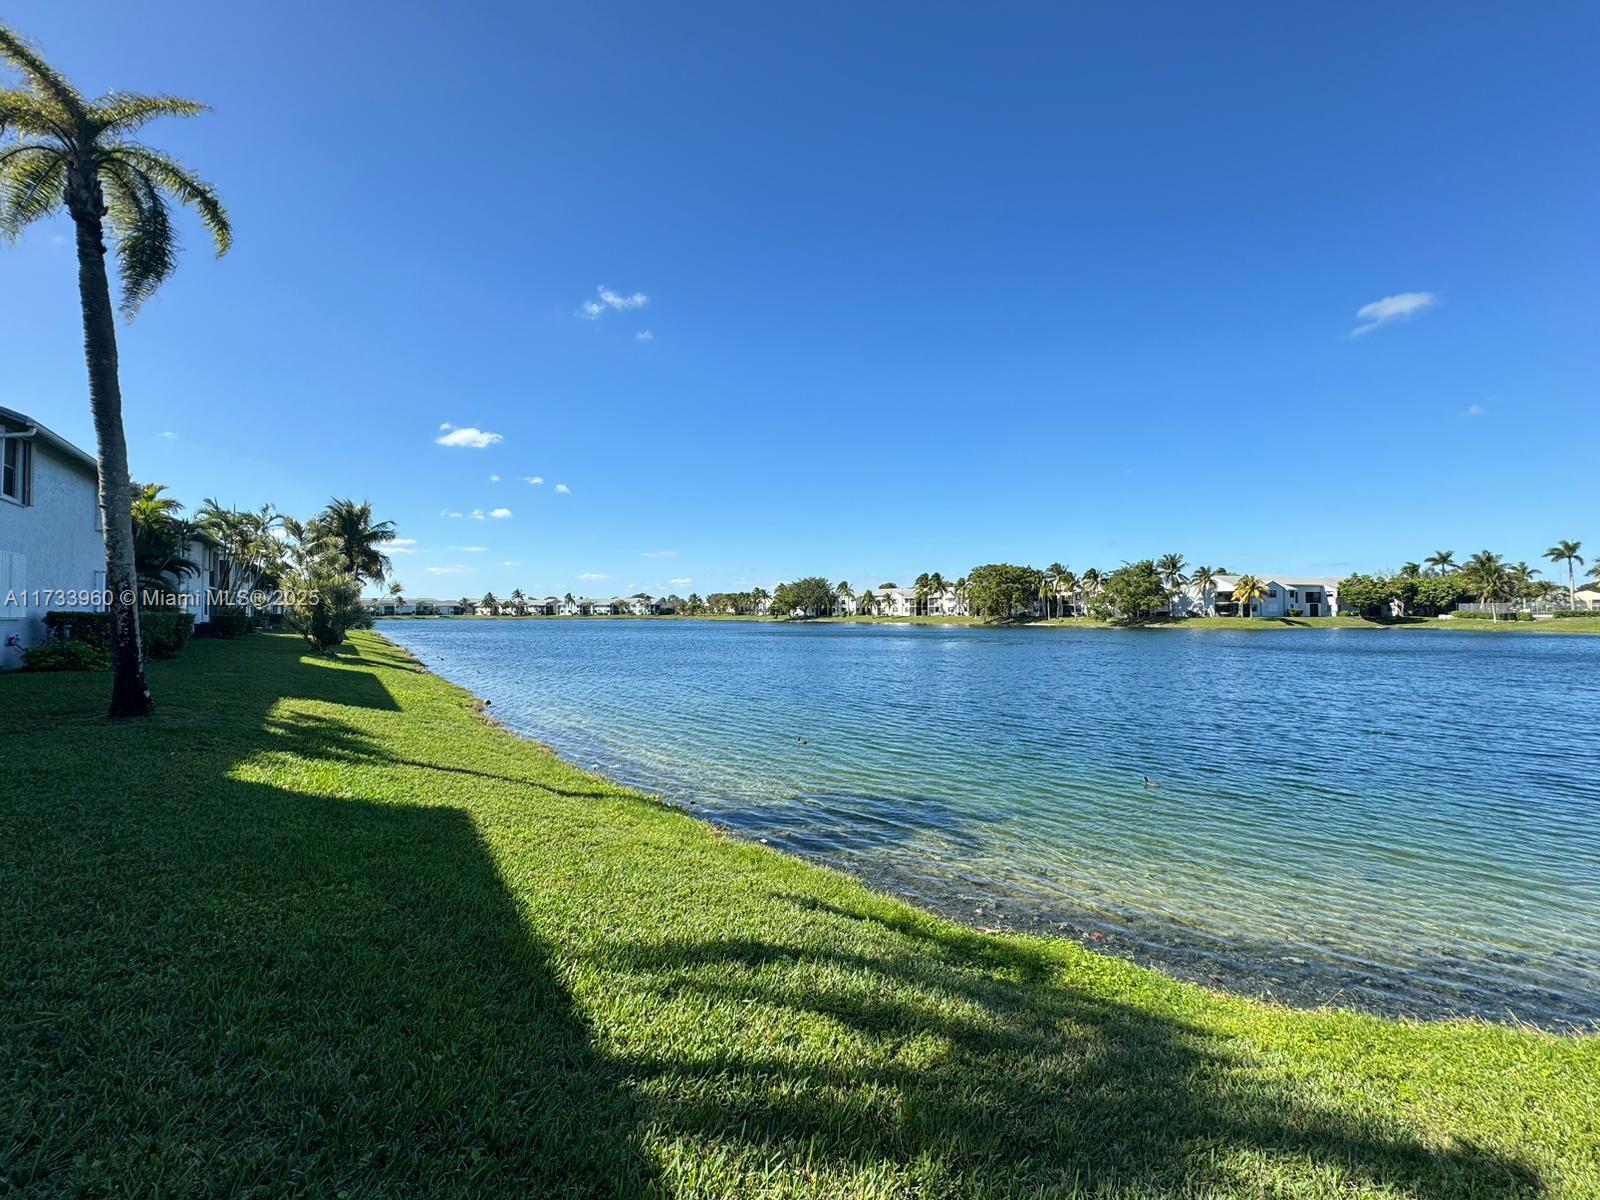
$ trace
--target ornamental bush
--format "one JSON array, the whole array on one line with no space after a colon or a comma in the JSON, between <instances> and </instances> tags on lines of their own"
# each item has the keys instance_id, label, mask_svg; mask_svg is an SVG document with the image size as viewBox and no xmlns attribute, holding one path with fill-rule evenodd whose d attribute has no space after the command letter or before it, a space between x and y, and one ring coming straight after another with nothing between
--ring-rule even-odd
<instances>
[{"instance_id":1,"label":"ornamental bush","mask_svg":"<svg viewBox=\"0 0 1600 1200\"><path fill-rule=\"evenodd\" d=\"M97 671L110 669L110 657L106 650L80 639L54 639L24 651L25 670L41 672L70 671Z\"/></svg>"},{"instance_id":2,"label":"ornamental bush","mask_svg":"<svg viewBox=\"0 0 1600 1200\"><path fill-rule=\"evenodd\" d=\"M193 613L158 609L141 611L139 619L143 652L148 656L166 658L176 657L187 643L194 630ZM54 640L78 640L109 654L111 643L111 620L109 612L97 611L56 610L45 614L44 623L51 632Z\"/></svg>"}]
</instances>

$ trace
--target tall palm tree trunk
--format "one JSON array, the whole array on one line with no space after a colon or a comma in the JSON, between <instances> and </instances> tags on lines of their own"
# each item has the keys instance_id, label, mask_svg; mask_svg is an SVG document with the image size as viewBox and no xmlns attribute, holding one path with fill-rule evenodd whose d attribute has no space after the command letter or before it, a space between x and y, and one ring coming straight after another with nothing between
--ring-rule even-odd
<instances>
[{"instance_id":1,"label":"tall palm tree trunk","mask_svg":"<svg viewBox=\"0 0 1600 1200\"><path fill-rule=\"evenodd\" d=\"M98 492L106 550L106 590L109 596L113 685L109 715L114 718L148 716L154 707L145 681L139 625L127 450L123 426L115 326L105 265L102 220L106 208L94 173L76 167L70 172L68 193L75 226L85 350L92 412L98 447Z\"/></svg>"}]
</instances>

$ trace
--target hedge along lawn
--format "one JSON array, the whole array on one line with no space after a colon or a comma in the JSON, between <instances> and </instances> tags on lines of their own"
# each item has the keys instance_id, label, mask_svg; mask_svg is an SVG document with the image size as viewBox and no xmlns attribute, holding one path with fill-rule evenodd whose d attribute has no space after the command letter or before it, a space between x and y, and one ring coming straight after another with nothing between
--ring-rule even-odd
<instances>
[{"instance_id":1,"label":"hedge along lawn","mask_svg":"<svg viewBox=\"0 0 1600 1200\"><path fill-rule=\"evenodd\" d=\"M725 839L692 819L587 774L477 719L468 697L369 633L332 658L315 659L291 636L192 642L180 659L150 667L159 713L149 722L111 725L102 718L106 675L3 676L7 785L0 793L0 1187L32 1196L457 1196L986 1197L1412 1197L1600 1196L1600 1041L1475 1024L1404 1024L1339 1012L1301 1013L1211 993L1072 944L968 932L792 858Z\"/></svg>"}]
</instances>

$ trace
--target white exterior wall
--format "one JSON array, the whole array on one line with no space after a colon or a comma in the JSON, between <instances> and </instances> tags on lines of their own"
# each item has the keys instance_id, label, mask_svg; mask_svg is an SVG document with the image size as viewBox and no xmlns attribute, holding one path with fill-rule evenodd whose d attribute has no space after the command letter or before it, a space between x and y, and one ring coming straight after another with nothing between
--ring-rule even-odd
<instances>
[{"instance_id":1,"label":"white exterior wall","mask_svg":"<svg viewBox=\"0 0 1600 1200\"><path fill-rule=\"evenodd\" d=\"M23 649L43 641L47 633L41 617L49 610L101 606L64 604L58 596L38 596L44 603L34 604L36 591L96 592L104 588L105 550L98 509L97 478L92 469L63 453L41 435L32 439L31 503L25 506L0 496L0 670L21 667ZM14 603L6 604L9 592Z\"/></svg>"}]
</instances>

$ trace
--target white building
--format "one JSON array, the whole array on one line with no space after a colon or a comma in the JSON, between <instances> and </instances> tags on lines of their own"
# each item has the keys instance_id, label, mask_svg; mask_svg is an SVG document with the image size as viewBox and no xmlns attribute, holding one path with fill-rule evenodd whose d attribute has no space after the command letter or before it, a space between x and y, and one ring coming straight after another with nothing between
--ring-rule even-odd
<instances>
[{"instance_id":1,"label":"white building","mask_svg":"<svg viewBox=\"0 0 1600 1200\"><path fill-rule=\"evenodd\" d=\"M967 606L959 600L953 589L948 588L919 595L916 588L867 588L847 598L836 597L833 610L834 616L855 615L870 610L873 615L895 617L932 616L968 616ZM870 607L865 598L871 596Z\"/></svg>"},{"instance_id":2,"label":"white building","mask_svg":"<svg viewBox=\"0 0 1600 1200\"><path fill-rule=\"evenodd\" d=\"M1338 615L1338 578L1284 574L1257 574L1257 578L1263 586L1264 596L1250 605L1250 616L1273 617L1322 617ZM1203 597L1192 584L1186 586L1178 601L1177 610L1183 615L1239 616L1240 612L1234 594L1239 575L1220 575L1215 577L1213 586Z\"/></svg>"},{"instance_id":3,"label":"white building","mask_svg":"<svg viewBox=\"0 0 1600 1200\"><path fill-rule=\"evenodd\" d=\"M46 639L42 617L46 611L74 608L97 609L105 606L97 602L105 584L105 549L98 503L97 461L89 454L20 413L0 407L0 670L21 667L23 650Z\"/></svg>"}]
</instances>

